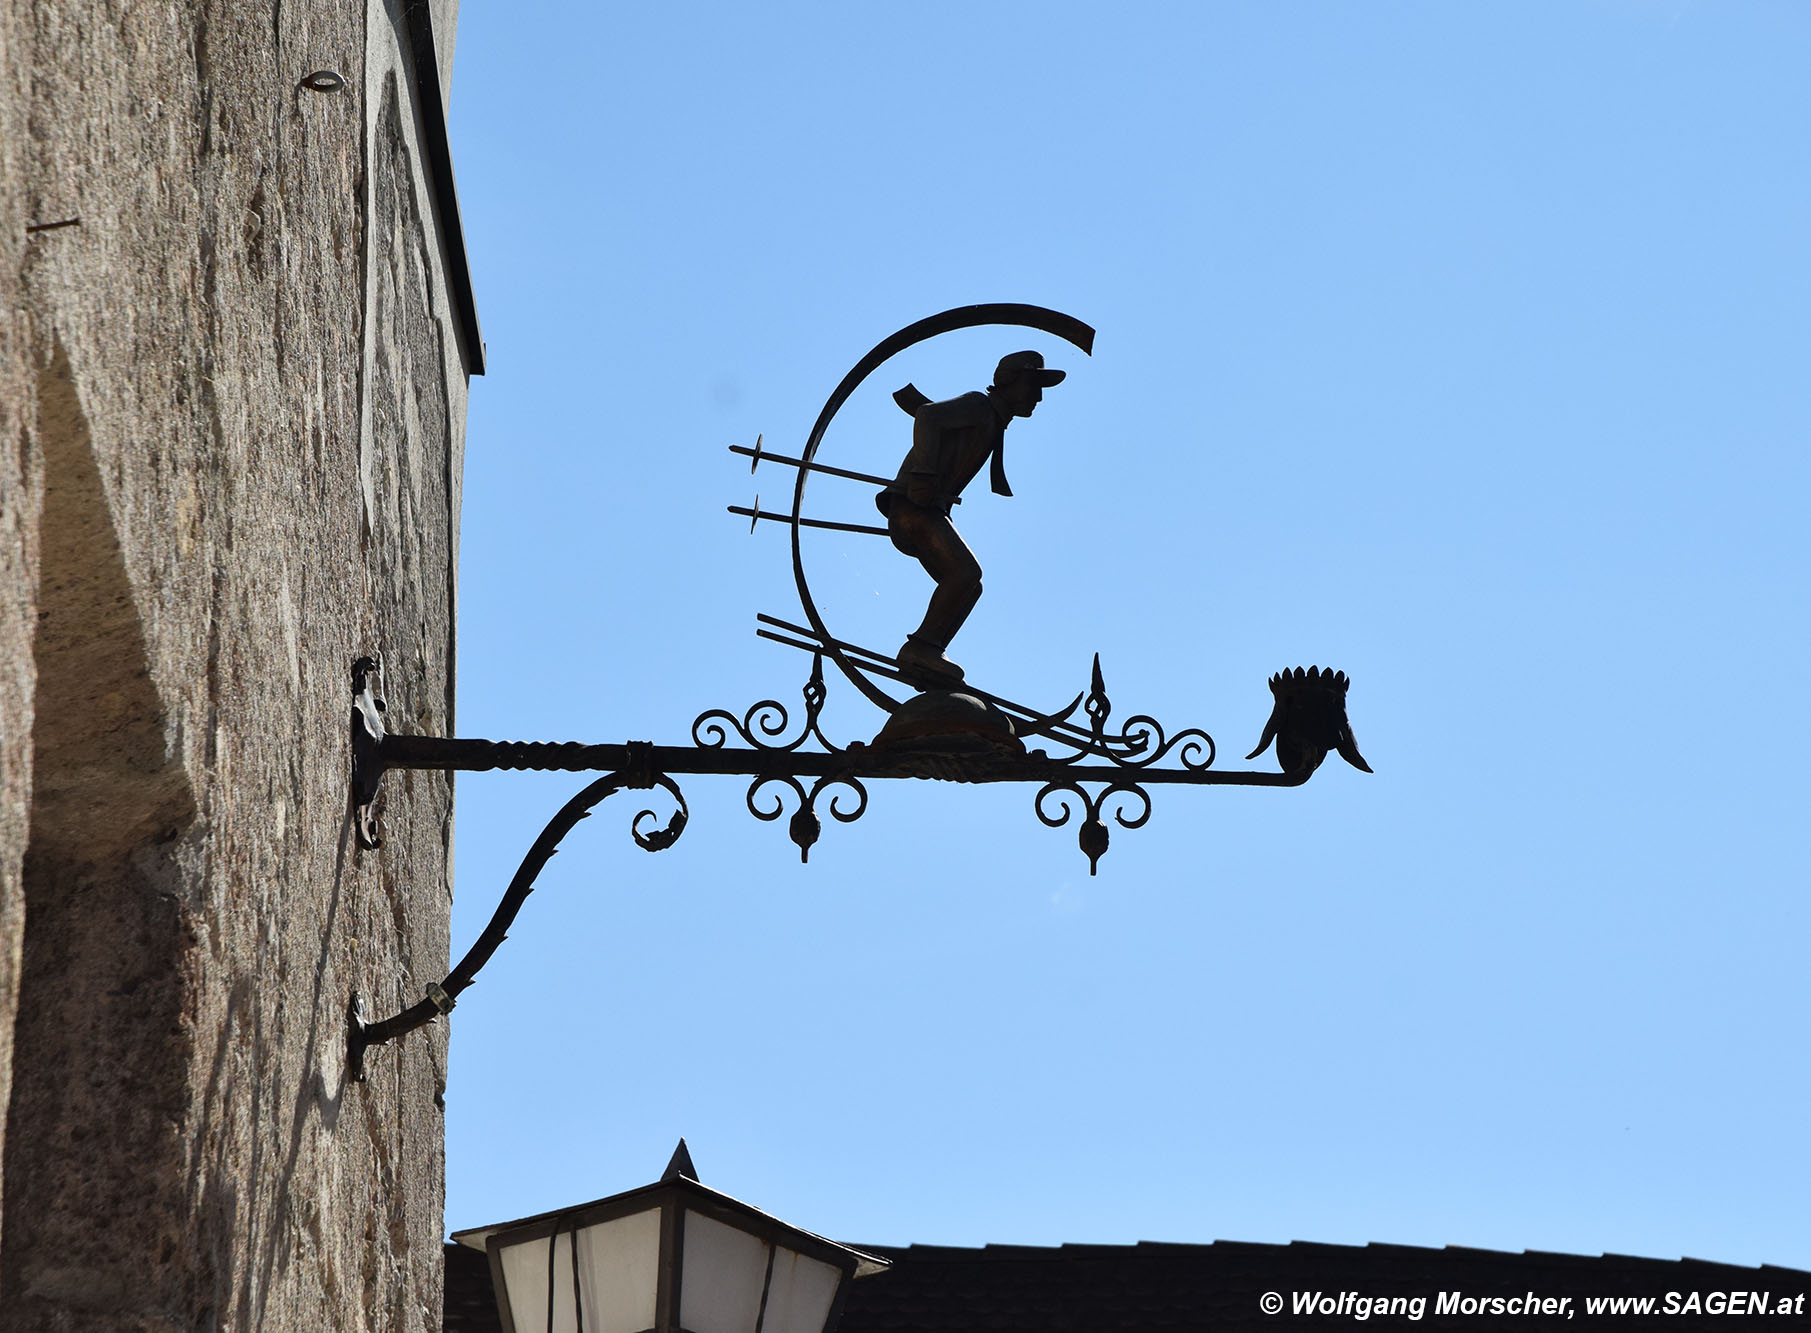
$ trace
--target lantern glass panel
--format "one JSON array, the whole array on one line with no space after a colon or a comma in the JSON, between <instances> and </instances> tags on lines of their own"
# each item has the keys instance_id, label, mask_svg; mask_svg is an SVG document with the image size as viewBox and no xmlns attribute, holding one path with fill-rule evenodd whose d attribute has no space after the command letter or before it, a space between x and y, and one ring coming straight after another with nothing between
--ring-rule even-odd
<instances>
[{"instance_id":1,"label":"lantern glass panel","mask_svg":"<svg viewBox=\"0 0 1811 1333\"><path fill-rule=\"evenodd\" d=\"M679 1323L687 1333L755 1333L767 1268L768 1241L690 1209L685 1212Z\"/></svg>"},{"instance_id":2,"label":"lantern glass panel","mask_svg":"<svg viewBox=\"0 0 1811 1333\"><path fill-rule=\"evenodd\" d=\"M660 1210L656 1208L578 1228L576 1248L585 1333L642 1333L654 1326L659 1266ZM572 1232L563 1227L552 1237L545 1236L499 1247L512 1319L517 1333L540 1333L549 1327L547 1307L549 1251L552 1246L554 1315L553 1328L559 1333L576 1333L572 1261L575 1246Z\"/></svg>"},{"instance_id":3,"label":"lantern glass panel","mask_svg":"<svg viewBox=\"0 0 1811 1333\"><path fill-rule=\"evenodd\" d=\"M837 1267L781 1247L776 1254L761 1333L822 1333L842 1278L842 1272Z\"/></svg>"}]
</instances>

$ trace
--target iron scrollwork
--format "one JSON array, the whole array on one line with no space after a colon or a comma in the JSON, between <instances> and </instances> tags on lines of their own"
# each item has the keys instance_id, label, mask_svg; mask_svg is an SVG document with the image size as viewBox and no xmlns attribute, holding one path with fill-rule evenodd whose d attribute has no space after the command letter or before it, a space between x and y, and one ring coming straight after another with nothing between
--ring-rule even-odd
<instances>
[{"instance_id":1,"label":"iron scrollwork","mask_svg":"<svg viewBox=\"0 0 1811 1333\"><path fill-rule=\"evenodd\" d=\"M1090 756L1102 758L1127 769L1148 769L1173 752L1183 771L1199 772L1211 769L1218 751L1212 736L1200 728L1189 728L1169 736L1160 722L1148 714L1137 714L1127 719L1118 735L1109 735L1106 727L1112 713L1098 654L1094 657L1090 686L1082 706L1091 723L1086 738L1080 741L1058 733L1051 733L1076 751L1062 760L1070 764Z\"/></svg>"},{"instance_id":2,"label":"iron scrollwork","mask_svg":"<svg viewBox=\"0 0 1811 1333\"><path fill-rule=\"evenodd\" d=\"M776 821L784 814L786 805L779 793L774 792L771 808L757 803L757 794L769 784L782 784L790 788L798 802L788 823L788 835L800 851L801 863L808 863L810 851L821 835L823 824L816 811L819 796L828 787L845 786L855 794L858 803L850 810L840 804L841 792L833 792L826 806L835 820L842 823L854 822L866 812L869 800L866 787L851 774L828 774L817 777L808 790L796 777L781 773L757 777L746 792L745 805L755 818L764 822Z\"/></svg>"},{"instance_id":3,"label":"iron scrollwork","mask_svg":"<svg viewBox=\"0 0 1811 1333\"><path fill-rule=\"evenodd\" d=\"M804 717L798 735L783 741L791 727L788 711L780 701L765 698L752 705L739 717L725 709L709 709L694 719L691 730L694 743L704 750L725 750L732 732L756 753L778 757L795 753L808 740L815 739L827 754L843 753L823 734L818 721L827 696L821 654L813 654L812 672L803 689ZM842 786L854 792L858 803L847 809L838 800L843 793L833 792L826 807L836 821L846 823L858 820L868 807L868 790L851 772L828 772L818 775L808 790L794 774L784 771L757 772L744 797L749 814L764 822L776 821L785 813L786 803L779 792L771 792L772 805L757 799L763 789L775 784L790 788L797 801L788 824L788 835L800 851L801 863L808 863L810 851L820 837L823 825L816 809L819 796L827 787Z\"/></svg>"},{"instance_id":4,"label":"iron scrollwork","mask_svg":"<svg viewBox=\"0 0 1811 1333\"><path fill-rule=\"evenodd\" d=\"M763 699L750 706L740 718L728 710L717 708L707 710L694 719L691 729L694 744L703 749L721 750L727 745L732 731L746 745L756 750L782 754L797 750L806 740L814 738L827 750L835 749L819 728L819 716L827 697L820 654L814 654L812 672L802 691L805 707L804 722L797 736L783 743L776 740L789 730L789 713L779 700Z\"/></svg>"},{"instance_id":5,"label":"iron scrollwork","mask_svg":"<svg viewBox=\"0 0 1811 1333\"><path fill-rule=\"evenodd\" d=\"M1079 798L1086 813L1078 832L1078 845L1089 861L1091 875L1097 874L1097 861L1109 849L1109 831L1100 814L1108 798L1116 796L1136 798L1140 803L1139 812L1131 818L1127 817L1122 804L1114 809L1113 818L1122 828L1135 829L1143 826L1150 818L1152 807L1149 794L1134 781L1111 782L1092 795L1078 783L1055 779L1041 788L1034 799L1034 811L1040 821L1048 827L1062 827L1068 823L1074 811L1069 799L1061 799L1054 815L1046 810L1046 801L1053 796Z\"/></svg>"}]
</instances>

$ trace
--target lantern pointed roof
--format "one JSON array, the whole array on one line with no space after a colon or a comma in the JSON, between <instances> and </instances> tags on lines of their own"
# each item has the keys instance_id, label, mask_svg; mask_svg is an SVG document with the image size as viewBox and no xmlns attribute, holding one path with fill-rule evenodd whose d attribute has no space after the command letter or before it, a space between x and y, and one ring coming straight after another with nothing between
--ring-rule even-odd
<instances>
[{"instance_id":1,"label":"lantern pointed roof","mask_svg":"<svg viewBox=\"0 0 1811 1333\"><path fill-rule=\"evenodd\" d=\"M662 1184L681 1178L697 1182L699 1178L685 1140L682 1136L661 1178Z\"/></svg>"}]
</instances>

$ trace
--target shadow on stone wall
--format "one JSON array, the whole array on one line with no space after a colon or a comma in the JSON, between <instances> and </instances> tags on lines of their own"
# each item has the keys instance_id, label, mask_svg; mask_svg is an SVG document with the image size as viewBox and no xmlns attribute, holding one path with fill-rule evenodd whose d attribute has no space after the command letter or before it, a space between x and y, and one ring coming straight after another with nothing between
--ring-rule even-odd
<instances>
[{"instance_id":1,"label":"shadow on stone wall","mask_svg":"<svg viewBox=\"0 0 1811 1333\"><path fill-rule=\"evenodd\" d=\"M38 442L44 467L33 746L34 784L23 876L26 916L4 1173L5 1245L0 1254L0 1331L160 1326L171 1310L186 1308L193 1269L169 1232L167 1196L180 1185L185 1154L181 1138L192 1022L186 961L195 944L176 884L173 850L196 814L192 786L167 741L166 710L151 677L140 614L67 359L59 346L39 382Z\"/></svg>"}]
</instances>

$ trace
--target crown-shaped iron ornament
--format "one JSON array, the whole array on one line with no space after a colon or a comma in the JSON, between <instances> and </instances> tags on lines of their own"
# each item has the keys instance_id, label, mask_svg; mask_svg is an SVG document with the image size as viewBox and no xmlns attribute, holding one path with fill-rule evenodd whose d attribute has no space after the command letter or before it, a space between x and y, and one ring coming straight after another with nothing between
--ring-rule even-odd
<instances>
[{"instance_id":1,"label":"crown-shaped iron ornament","mask_svg":"<svg viewBox=\"0 0 1811 1333\"><path fill-rule=\"evenodd\" d=\"M1350 682L1344 673L1312 667L1281 671L1269 679L1274 705L1257 747L1245 758L1254 760L1275 740L1278 761L1285 772L1313 774L1330 751L1336 751L1352 766L1369 774L1372 770L1359 751L1346 712L1346 698Z\"/></svg>"},{"instance_id":2,"label":"crown-shaped iron ornament","mask_svg":"<svg viewBox=\"0 0 1811 1333\"><path fill-rule=\"evenodd\" d=\"M673 774L739 775L750 779L744 805L761 822L782 820L805 862L824 830L819 803L837 823L853 823L867 811L869 780L913 778L969 783L1035 782L1034 815L1047 827L1062 827L1079 813L1077 840L1093 875L1110 842L1108 820L1129 831L1149 822L1152 785L1301 786L1333 750L1367 773L1346 716L1347 676L1319 667L1283 671L1269 680L1274 706L1253 759L1275 741L1281 773L1216 770L1214 739L1199 727L1170 731L1146 713L1116 723L1097 654L1087 688L1056 711L1033 708L977 687L944 652L981 595L980 565L948 520L962 490L985 469L994 494L1010 497L1002 457L1004 431L1030 415L1065 375L1031 350L1001 357L987 390L936 401L908 384L893 399L912 419L912 445L895 477L818 460L830 422L855 389L886 360L919 342L953 330L994 325L1036 329L1091 354L1095 331L1071 317L1036 306L999 304L958 308L908 326L876 346L838 384L797 456L731 445L732 452L796 472L791 514L731 506L758 530L762 521L790 523L793 574L806 624L758 614L758 637L807 653L812 659L796 733L785 705L766 697L741 712L710 708L693 719L689 745L503 742L400 734L388 731L380 663L371 656L354 663L351 751L354 825L361 848L379 847L378 804L382 776L390 768L455 770L522 769L605 772L562 807L528 851L485 932L443 982L428 985L426 999L381 1022L367 1023L357 994L349 1005L349 1063L360 1078L365 1051L445 1015L503 939L558 844L596 805L618 790L662 788L677 808L661 828L647 809L630 821L635 843L651 853L667 849L685 830L690 814ZM831 635L807 583L801 534L809 529L856 537L882 536L921 564L936 584L922 622L892 656ZM821 726L827 660L886 717L873 738L836 743ZM883 488L873 498L887 526L803 515L806 483L813 476Z\"/></svg>"}]
</instances>

